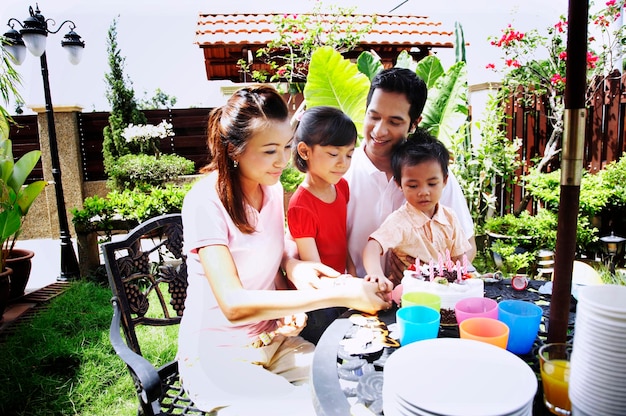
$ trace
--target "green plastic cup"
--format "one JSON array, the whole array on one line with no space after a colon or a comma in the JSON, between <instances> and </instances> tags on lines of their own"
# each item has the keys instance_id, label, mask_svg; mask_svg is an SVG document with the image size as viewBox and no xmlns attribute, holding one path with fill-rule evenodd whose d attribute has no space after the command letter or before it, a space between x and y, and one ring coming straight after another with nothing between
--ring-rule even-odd
<instances>
[{"instance_id":1,"label":"green plastic cup","mask_svg":"<svg viewBox=\"0 0 626 416\"><path fill-rule=\"evenodd\" d=\"M424 292L408 292L403 294L401 300L401 307L422 305L430 308L440 312L441 300L440 296L432 293Z\"/></svg>"}]
</instances>

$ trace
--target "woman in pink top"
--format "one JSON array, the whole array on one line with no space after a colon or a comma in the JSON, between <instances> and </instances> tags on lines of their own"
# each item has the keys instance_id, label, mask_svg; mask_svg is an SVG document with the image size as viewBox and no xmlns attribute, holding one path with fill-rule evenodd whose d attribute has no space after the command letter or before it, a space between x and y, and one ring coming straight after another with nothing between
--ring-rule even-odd
<instances>
[{"instance_id":1,"label":"woman in pink top","mask_svg":"<svg viewBox=\"0 0 626 416\"><path fill-rule=\"evenodd\" d=\"M342 279L342 284L320 284L317 290L277 290L284 282L283 272L297 286L298 280L309 280L314 274L336 277L338 273L320 263L304 262L287 255L284 228L283 193L279 178L291 155L292 134L287 107L274 88L259 86L238 90L224 106L211 111L208 124L208 148L211 162L202 171L208 175L198 181L186 196L182 211L189 286L179 333L178 360L183 385L197 405L206 411L219 410L219 415L240 414L270 415L285 414L314 414L307 383L314 346L297 335L303 324L292 316L312 310L337 306L344 306L372 313L390 307L388 296L391 287L358 279Z\"/></svg>"}]
</instances>

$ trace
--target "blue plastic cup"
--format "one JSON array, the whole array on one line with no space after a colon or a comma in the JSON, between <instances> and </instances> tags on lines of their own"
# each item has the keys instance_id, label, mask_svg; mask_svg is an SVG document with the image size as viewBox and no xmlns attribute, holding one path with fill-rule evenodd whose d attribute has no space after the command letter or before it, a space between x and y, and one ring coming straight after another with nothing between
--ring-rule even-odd
<instances>
[{"instance_id":1,"label":"blue plastic cup","mask_svg":"<svg viewBox=\"0 0 626 416\"><path fill-rule=\"evenodd\" d=\"M519 300L505 300L498 303L498 319L506 324L510 330L509 337L506 350L516 354L526 354L531 351L534 341L536 340L540 325L543 311L540 307L530 302Z\"/></svg>"},{"instance_id":2,"label":"blue plastic cup","mask_svg":"<svg viewBox=\"0 0 626 416\"><path fill-rule=\"evenodd\" d=\"M421 305L401 307L396 313L396 319L400 336L400 343L402 346L407 345L413 342L429 339L437 338L440 324L440 313L429 307Z\"/></svg>"}]
</instances>

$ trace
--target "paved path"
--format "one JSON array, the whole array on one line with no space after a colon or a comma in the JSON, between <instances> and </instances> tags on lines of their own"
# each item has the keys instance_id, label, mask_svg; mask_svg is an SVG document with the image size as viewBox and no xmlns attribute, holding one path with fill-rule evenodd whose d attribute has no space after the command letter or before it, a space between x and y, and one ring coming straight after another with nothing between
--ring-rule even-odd
<instances>
[{"instance_id":1,"label":"paved path","mask_svg":"<svg viewBox=\"0 0 626 416\"><path fill-rule=\"evenodd\" d=\"M6 335L13 322L20 317L25 316L39 303L55 296L63 290L63 285L56 280L60 273L60 255L61 251L60 240L50 239L35 239L33 240L21 240L16 243L16 247L31 250L35 252L32 262L32 267L30 277L25 290L25 296L7 306L0 322L0 335ZM73 248L77 250L75 243Z\"/></svg>"}]
</instances>

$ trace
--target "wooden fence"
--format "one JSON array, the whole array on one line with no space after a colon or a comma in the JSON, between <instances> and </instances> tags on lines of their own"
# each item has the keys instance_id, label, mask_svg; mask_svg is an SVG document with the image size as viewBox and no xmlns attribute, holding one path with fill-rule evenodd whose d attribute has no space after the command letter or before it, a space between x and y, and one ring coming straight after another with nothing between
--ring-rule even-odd
<instances>
[{"instance_id":1,"label":"wooden fence","mask_svg":"<svg viewBox=\"0 0 626 416\"><path fill-rule=\"evenodd\" d=\"M583 161L584 168L591 173L595 173L602 169L606 164L619 159L626 149L625 143L626 95L626 76L615 71L609 77L597 79L587 96L588 110L586 122ZM534 161L543 155L547 142L553 129L549 119L551 114L544 100L525 101L512 96L506 108L507 122L506 135L510 140L521 138L520 158L524 162L521 174L526 173ZM516 186L510 190L500 189L498 196L500 214L511 212L521 203L525 191L522 186ZM560 153L546 168L551 171L560 167ZM533 211L535 207L529 206L528 210Z\"/></svg>"},{"instance_id":2,"label":"wooden fence","mask_svg":"<svg viewBox=\"0 0 626 416\"><path fill-rule=\"evenodd\" d=\"M151 110L143 111L147 119L147 123L155 125L165 120L173 125L174 137L160 140L160 151L165 154L174 153L193 161L198 168L206 164L206 127L210 108L193 108L188 109ZM104 127L108 125L109 112L79 113L79 125L80 143L83 160L83 176L85 181L93 181L107 179L104 171L102 150L103 134Z\"/></svg>"},{"instance_id":3,"label":"wooden fence","mask_svg":"<svg viewBox=\"0 0 626 416\"><path fill-rule=\"evenodd\" d=\"M174 153L193 161L197 169L207 163L206 136L206 127L210 108L193 108L187 109L152 110L144 111L148 123L155 125L166 119L173 126L174 136L170 138L161 140L160 147L161 152L165 154ZM82 160L83 180L88 181L99 181L107 178L104 171L102 149L104 127L108 125L109 112L89 112L78 114L79 135ZM17 125L12 125L9 137L12 139L14 156L16 159L28 151L40 148L36 115L14 116ZM44 179L40 161L29 180L35 180Z\"/></svg>"}]
</instances>

